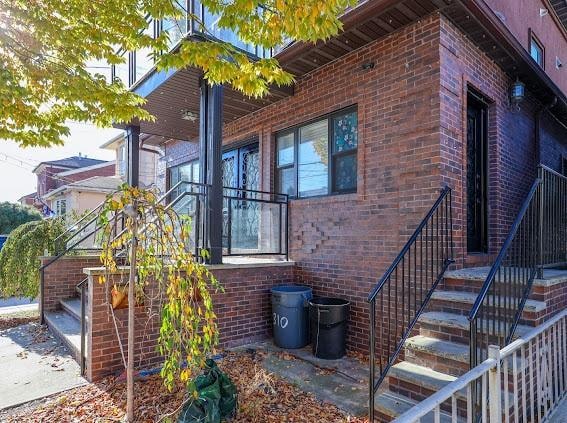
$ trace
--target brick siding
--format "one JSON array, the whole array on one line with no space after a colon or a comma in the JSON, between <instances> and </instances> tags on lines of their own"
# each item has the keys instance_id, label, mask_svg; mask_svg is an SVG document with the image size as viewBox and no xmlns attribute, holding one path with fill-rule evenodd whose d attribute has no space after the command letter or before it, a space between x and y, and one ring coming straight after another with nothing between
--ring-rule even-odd
<instances>
[{"instance_id":1,"label":"brick siding","mask_svg":"<svg viewBox=\"0 0 567 423\"><path fill-rule=\"evenodd\" d=\"M43 310L47 312L56 310L60 308L59 301L76 296L75 286L86 278L83 269L87 267L100 266L100 258L97 256L65 256L54 262L44 270L43 290ZM40 257L42 266L48 263L55 257Z\"/></svg>"},{"instance_id":2,"label":"brick siding","mask_svg":"<svg viewBox=\"0 0 567 423\"><path fill-rule=\"evenodd\" d=\"M291 284L294 280L294 267L291 263L283 266L245 267L220 266L211 268L212 272L224 288L226 292L214 294L213 299L220 335L220 347L229 347L264 339L271 335L271 318L270 287L282 284ZM90 328L88 338L87 378L91 381L97 380L106 375L118 372L123 370L122 358L107 300L106 286L98 283L98 275L101 271L90 271L89 282L88 316ZM148 368L159 365L161 358L156 348L159 333L159 310L154 310L153 317L149 317L146 309L139 307L136 311L136 368ZM114 310L118 328L125 351L127 347L127 309ZM112 282L120 283L125 275L115 275Z\"/></svg>"},{"instance_id":3,"label":"brick siding","mask_svg":"<svg viewBox=\"0 0 567 423\"><path fill-rule=\"evenodd\" d=\"M455 248L457 267L488 264L497 252L535 175L537 159L534 116L540 106L529 93L518 111L509 105L508 94L512 79L441 14L435 13L384 38L371 43L303 77L296 82L294 95L224 126L224 143L228 146L255 137L260 141L261 189L274 190L275 132L351 105L357 105L359 133L358 164L358 188L355 194L292 200L290 204L290 258L297 262L297 280L313 287L316 295L343 297L351 301L351 318L348 333L349 348L367 350L368 328L366 296L429 208L445 183L454 189ZM466 254L466 156L466 102L468 85L481 93L489 100L489 253L485 255ZM545 114L542 123L542 161L551 160L556 167L557 150L564 151L567 132ZM192 155L179 154L175 157L196 158L198 153L194 148ZM373 69L363 69L362 64L374 62Z\"/></svg>"}]
</instances>

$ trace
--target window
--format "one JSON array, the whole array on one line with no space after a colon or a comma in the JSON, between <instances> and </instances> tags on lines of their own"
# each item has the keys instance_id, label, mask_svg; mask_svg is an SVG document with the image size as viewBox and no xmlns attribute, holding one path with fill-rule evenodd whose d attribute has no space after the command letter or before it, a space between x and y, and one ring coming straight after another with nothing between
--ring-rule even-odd
<instances>
[{"instance_id":1,"label":"window","mask_svg":"<svg viewBox=\"0 0 567 423\"><path fill-rule=\"evenodd\" d=\"M60 199L56 200L55 208L56 216L62 216L66 214L66 200L64 199Z\"/></svg>"},{"instance_id":2,"label":"window","mask_svg":"<svg viewBox=\"0 0 567 423\"><path fill-rule=\"evenodd\" d=\"M355 192L357 187L357 161L358 131L357 112L354 107L332 114L313 122L280 132L276 137L276 185L277 191L295 197L308 197L351 192Z\"/></svg>"},{"instance_id":3,"label":"window","mask_svg":"<svg viewBox=\"0 0 567 423\"><path fill-rule=\"evenodd\" d=\"M176 166L169 168L169 189L173 188L177 183L181 181L188 182L199 182L199 160L195 160ZM179 186L175 191L171 193L171 198L174 199L183 192L187 188Z\"/></svg>"},{"instance_id":4,"label":"window","mask_svg":"<svg viewBox=\"0 0 567 423\"><path fill-rule=\"evenodd\" d=\"M545 68L545 50L543 45L536 37L530 29L529 34L529 40L530 44L529 49L531 57L536 61L540 67Z\"/></svg>"}]
</instances>

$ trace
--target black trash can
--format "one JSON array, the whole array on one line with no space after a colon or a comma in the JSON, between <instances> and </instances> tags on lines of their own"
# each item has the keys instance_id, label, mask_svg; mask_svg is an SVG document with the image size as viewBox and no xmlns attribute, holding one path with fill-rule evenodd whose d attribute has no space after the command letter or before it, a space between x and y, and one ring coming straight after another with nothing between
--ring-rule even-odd
<instances>
[{"instance_id":1,"label":"black trash can","mask_svg":"<svg viewBox=\"0 0 567 423\"><path fill-rule=\"evenodd\" d=\"M346 352L346 333L349 310L349 301L336 298L315 298L309 302L309 310L311 326L311 338L313 353L316 357L324 359L338 359L344 356Z\"/></svg>"},{"instance_id":2,"label":"black trash can","mask_svg":"<svg viewBox=\"0 0 567 423\"><path fill-rule=\"evenodd\" d=\"M308 316L309 302L312 297L312 289L305 286L287 285L289 286L278 286L271 289L271 293L274 341L277 346L283 348L295 349L305 347L309 342L309 320Z\"/></svg>"}]
</instances>

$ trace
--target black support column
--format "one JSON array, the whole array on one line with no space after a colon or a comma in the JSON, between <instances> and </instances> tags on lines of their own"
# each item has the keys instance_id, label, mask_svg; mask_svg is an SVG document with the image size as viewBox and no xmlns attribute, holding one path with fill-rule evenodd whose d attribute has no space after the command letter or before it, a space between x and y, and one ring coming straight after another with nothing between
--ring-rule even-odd
<instances>
[{"instance_id":1,"label":"black support column","mask_svg":"<svg viewBox=\"0 0 567 423\"><path fill-rule=\"evenodd\" d=\"M126 128L126 140L127 162L127 182L130 186L139 187L139 165L140 143L140 127L132 125Z\"/></svg>"},{"instance_id":2,"label":"black support column","mask_svg":"<svg viewBox=\"0 0 567 423\"><path fill-rule=\"evenodd\" d=\"M210 185L207 205L208 215L205 224L205 232L207 236L211 264L222 264L222 229L223 215L222 211L223 205L222 172L222 116L223 88L219 85L210 86L206 81L202 80L201 87L200 114L200 182Z\"/></svg>"}]
</instances>

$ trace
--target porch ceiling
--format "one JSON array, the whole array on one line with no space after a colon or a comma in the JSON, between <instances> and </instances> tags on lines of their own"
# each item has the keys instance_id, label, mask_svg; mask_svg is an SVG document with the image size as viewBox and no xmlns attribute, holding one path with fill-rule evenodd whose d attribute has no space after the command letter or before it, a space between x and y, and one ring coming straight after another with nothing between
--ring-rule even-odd
<instances>
[{"instance_id":1,"label":"porch ceiling","mask_svg":"<svg viewBox=\"0 0 567 423\"><path fill-rule=\"evenodd\" d=\"M343 31L337 36L325 42L319 42L314 45L306 43L296 43L279 52L275 56L286 70L298 76L308 73L327 63L332 61L375 40L379 39L411 23L451 4L454 0L367 0L361 2L342 17Z\"/></svg>"},{"instance_id":2,"label":"porch ceiling","mask_svg":"<svg viewBox=\"0 0 567 423\"><path fill-rule=\"evenodd\" d=\"M146 104L144 108L157 118L154 122L139 122L141 133L155 135L147 144L155 144L159 137L187 140L196 140L199 135L200 83L202 72L195 68L186 68L165 76L150 89L141 86L134 89L146 98ZM267 97L259 99L251 98L229 87L225 87L224 91L223 112L223 120L225 124L244 116L292 94L292 89L274 87ZM195 120L187 120L183 117L188 111ZM143 95L144 90L150 91L148 95ZM144 81L148 85L152 85L151 81Z\"/></svg>"}]
</instances>

